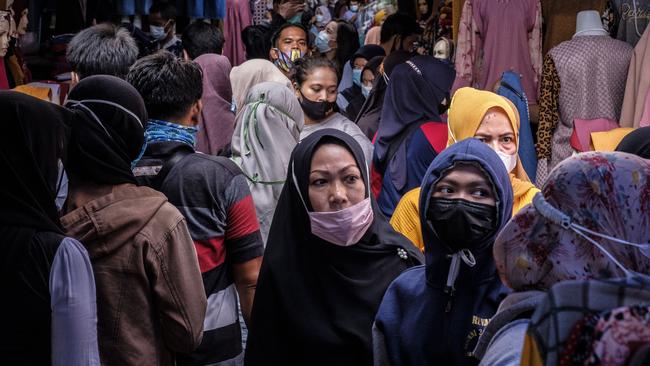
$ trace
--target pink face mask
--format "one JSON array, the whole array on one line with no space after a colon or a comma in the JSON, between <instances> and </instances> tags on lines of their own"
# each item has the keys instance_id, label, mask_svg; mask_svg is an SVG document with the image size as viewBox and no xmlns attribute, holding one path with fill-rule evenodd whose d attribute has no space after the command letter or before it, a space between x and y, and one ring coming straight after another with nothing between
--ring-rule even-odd
<instances>
[{"instance_id":1,"label":"pink face mask","mask_svg":"<svg viewBox=\"0 0 650 366\"><path fill-rule=\"evenodd\" d=\"M302 202L309 216L312 234L330 243L341 246L350 246L358 243L373 222L374 214L372 209L370 196L357 204L341 210L333 212L309 212L303 198L292 166L292 172L294 184L298 192Z\"/></svg>"}]
</instances>

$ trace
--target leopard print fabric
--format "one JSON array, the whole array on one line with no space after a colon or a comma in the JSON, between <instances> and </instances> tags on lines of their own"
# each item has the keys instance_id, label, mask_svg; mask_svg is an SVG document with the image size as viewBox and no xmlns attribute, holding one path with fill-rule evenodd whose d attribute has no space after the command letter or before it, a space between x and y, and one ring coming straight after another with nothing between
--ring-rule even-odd
<instances>
[{"instance_id":1,"label":"leopard print fabric","mask_svg":"<svg viewBox=\"0 0 650 366\"><path fill-rule=\"evenodd\" d=\"M536 148L538 159L551 159L551 149L552 137L560 119L559 108L560 80L552 56L548 53L544 58L540 88L539 125L537 132L537 141Z\"/></svg>"}]
</instances>

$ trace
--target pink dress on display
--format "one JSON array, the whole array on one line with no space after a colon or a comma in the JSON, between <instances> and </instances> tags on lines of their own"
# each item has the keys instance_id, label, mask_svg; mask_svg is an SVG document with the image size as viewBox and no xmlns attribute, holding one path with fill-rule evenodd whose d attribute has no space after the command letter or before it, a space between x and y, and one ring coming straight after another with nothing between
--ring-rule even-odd
<instances>
[{"instance_id":1,"label":"pink dress on display","mask_svg":"<svg viewBox=\"0 0 650 366\"><path fill-rule=\"evenodd\" d=\"M237 66L246 61L245 47L241 35L242 30L248 26L252 25L252 19L249 2L248 0L226 0L226 16L224 22L224 34L226 41L223 50L223 55L227 57L230 61L232 66Z\"/></svg>"},{"instance_id":2,"label":"pink dress on display","mask_svg":"<svg viewBox=\"0 0 650 366\"><path fill-rule=\"evenodd\" d=\"M492 90L505 71L511 71L520 75L525 93L531 103L536 103L538 96L538 84L542 64L541 41L541 8L539 0L467 0L464 5L461 16L455 65L456 69L456 79L451 93L461 87L470 86L484 90Z\"/></svg>"}]
</instances>

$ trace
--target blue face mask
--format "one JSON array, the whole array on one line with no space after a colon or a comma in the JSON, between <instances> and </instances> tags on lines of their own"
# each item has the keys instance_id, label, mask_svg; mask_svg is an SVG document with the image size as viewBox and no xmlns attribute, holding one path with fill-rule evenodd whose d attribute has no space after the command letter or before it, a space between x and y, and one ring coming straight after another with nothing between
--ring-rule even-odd
<instances>
[{"instance_id":1,"label":"blue face mask","mask_svg":"<svg viewBox=\"0 0 650 366\"><path fill-rule=\"evenodd\" d=\"M159 41L165 38L166 34L165 30L163 26L158 26L150 25L150 34L153 39L157 41Z\"/></svg>"},{"instance_id":2,"label":"blue face mask","mask_svg":"<svg viewBox=\"0 0 650 366\"><path fill-rule=\"evenodd\" d=\"M356 68L352 70L352 78L353 84L358 85L356 86L361 86L361 81L362 69L356 69Z\"/></svg>"},{"instance_id":3,"label":"blue face mask","mask_svg":"<svg viewBox=\"0 0 650 366\"><path fill-rule=\"evenodd\" d=\"M320 31L315 41L315 44L319 53L325 53L331 50L331 48L329 45L329 35L324 31Z\"/></svg>"}]
</instances>

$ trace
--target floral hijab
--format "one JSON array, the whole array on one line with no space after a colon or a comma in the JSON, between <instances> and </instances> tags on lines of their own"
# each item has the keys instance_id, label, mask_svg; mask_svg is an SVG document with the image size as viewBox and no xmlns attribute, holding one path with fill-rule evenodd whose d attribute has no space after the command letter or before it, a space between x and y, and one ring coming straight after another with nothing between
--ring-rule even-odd
<instances>
[{"instance_id":1,"label":"floral hijab","mask_svg":"<svg viewBox=\"0 0 650 366\"><path fill-rule=\"evenodd\" d=\"M576 223L596 232L634 243L647 243L650 236L650 162L634 155L616 152L612 153L590 152L571 157L560 164L552 171L542 191L547 202L567 215ZM585 280L597 278L620 277L626 276L614 263L594 245L574 232L553 224L539 214L533 205L529 205L518 213L498 236L494 246L494 255L499 273L504 284L517 291L534 290L547 290L556 283L566 280ZM650 275L650 260L639 249L594 236L590 236L599 243L629 270Z\"/></svg>"}]
</instances>

